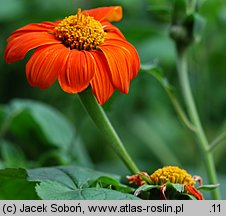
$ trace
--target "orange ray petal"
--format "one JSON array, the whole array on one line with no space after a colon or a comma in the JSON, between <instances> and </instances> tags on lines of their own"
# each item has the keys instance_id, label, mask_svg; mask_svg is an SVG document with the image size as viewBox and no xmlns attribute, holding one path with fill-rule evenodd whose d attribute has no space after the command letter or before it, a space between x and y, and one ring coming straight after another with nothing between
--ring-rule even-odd
<instances>
[{"instance_id":1,"label":"orange ray petal","mask_svg":"<svg viewBox=\"0 0 226 216\"><path fill-rule=\"evenodd\" d=\"M70 49L70 53L68 59L66 68L60 73L58 78L60 86L65 92L72 93L77 93L82 91L87 88L96 71L96 67L95 62L93 57L89 52L85 51L79 51L75 49L71 50Z\"/></svg>"},{"instance_id":2,"label":"orange ray petal","mask_svg":"<svg viewBox=\"0 0 226 216\"><path fill-rule=\"evenodd\" d=\"M137 174L135 174L131 176L127 176L128 181L129 179L129 184L133 184L133 183L140 186L146 184L144 183L148 183L140 176L142 175L148 177L146 178L150 178L151 177L147 174L149 173L144 172L140 172Z\"/></svg>"},{"instance_id":3,"label":"orange ray petal","mask_svg":"<svg viewBox=\"0 0 226 216\"><path fill-rule=\"evenodd\" d=\"M40 23L37 23L39 24L33 23L32 23L18 29L11 34L7 40L8 42L17 37L23 34L33 32L53 32L54 28L57 24L59 22L44 22Z\"/></svg>"},{"instance_id":4,"label":"orange ray petal","mask_svg":"<svg viewBox=\"0 0 226 216\"><path fill-rule=\"evenodd\" d=\"M106 40L104 45L101 46L110 46L110 47L114 46L120 49L124 52L126 57L127 57L127 61L129 62L128 69L129 67L129 76L131 81L138 73L140 68L140 60L137 52L135 48L131 44L124 40L114 39L109 39L107 40Z\"/></svg>"},{"instance_id":5,"label":"orange ray petal","mask_svg":"<svg viewBox=\"0 0 226 216\"><path fill-rule=\"evenodd\" d=\"M102 52L94 51L91 52L95 60L96 64L96 68L97 68L93 79L91 80L91 84L93 92L97 99L100 105L104 104L110 97L113 93L114 89L109 77L110 69L109 68L104 55Z\"/></svg>"},{"instance_id":6,"label":"orange ray petal","mask_svg":"<svg viewBox=\"0 0 226 216\"><path fill-rule=\"evenodd\" d=\"M33 32L31 33L27 33L17 37L14 39L9 41L9 42L5 49L4 56L7 63L15 62L15 61L23 59L27 52L34 48L38 48L37 47L49 44L57 44L61 43L60 41L55 38L52 34L49 34L45 32Z\"/></svg>"},{"instance_id":7,"label":"orange ray petal","mask_svg":"<svg viewBox=\"0 0 226 216\"><path fill-rule=\"evenodd\" d=\"M199 200L204 200L204 198L201 192L197 190L194 186L189 185L185 185L186 190L191 194L197 198Z\"/></svg>"},{"instance_id":8,"label":"orange ray petal","mask_svg":"<svg viewBox=\"0 0 226 216\"><path fill-rule=\"evenodd\" d=\"M110 46L101 46L99 47L102 51L104 53L105 57L106 58L110 69L110 73L109 75L111 79L113 86L117 89L123 93L128 93L129 89L130 79L130 71L131 67L130 66L130 62L128 62L127 55L126 57L125 52L121 49L117 47L113 46L108 45Z\"/></svg>"},{"instance_id":9,"label":"orange ray petal","mask_svg":"<svg viewBox=\"0 0 226 216\"><path fill-rule=\"evenodd\" d=\"M83 11L83 13L87 13L88 15L93 17L97 20L102 21L102 20L106 20L110 22L114 21L118 21L122 19L122 7L120 6L112 6L108 7L101 7L93 9Z\"/></svg>"},{"instance_id":10,"label":"orange ray petal","mask_svg":"<svg viewBox=\"0 0 226 216\"><path fill-rule=\"evenodd\" d=\"M43 89L48 87L52 85L56 79L58 74L65 66L67 59L68 54L69 56L70 49L60 44L56 44L58 45L51 45L43 46L37 49L31 57L26 66L26 73L28 81L29 82L31 86L37 87Z\"/></svg>"},{"instance_id":11,"label":"orange ray petal","mask_svg":"<svg viewBox=\"0 0 226 216\"><path fill-rule=\"evenodd\" d=\"M106 38L117 38L121 39L126 40L124 36L119 29L107 21L105 20L102 22L101 22L103 30L106 32L107 32Z\"/></svg>"}]
</instances>

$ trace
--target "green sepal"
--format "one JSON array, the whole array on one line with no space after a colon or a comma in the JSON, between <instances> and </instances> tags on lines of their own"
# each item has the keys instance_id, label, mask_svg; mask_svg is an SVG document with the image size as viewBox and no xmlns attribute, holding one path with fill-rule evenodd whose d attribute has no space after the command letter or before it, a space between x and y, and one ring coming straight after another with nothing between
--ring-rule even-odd
<instances>
[{"instance_id":1,"label":"green sepal","mask_svg":"<svg viewBox=\"0 0 226 216\"><path fill-rule=\"evenodd\" d=\"M184 192L184 184L176 184L168 182L167 181L166 186L167 190L168 188L172 188L176 190L176 191L180 193Z\"/></svg>"},{"instance_id":2,"label":"green sepal","mask_svg":"<svg viewBox=\"0 0 226 216\"><path fill-rule=\"evenodd\" d=\"M212 184L208 185L203 185L196 188L197 190L210 191L211 191L217 188L218 186L219 188L219 184Z\"/></svg>"}]
</instances>

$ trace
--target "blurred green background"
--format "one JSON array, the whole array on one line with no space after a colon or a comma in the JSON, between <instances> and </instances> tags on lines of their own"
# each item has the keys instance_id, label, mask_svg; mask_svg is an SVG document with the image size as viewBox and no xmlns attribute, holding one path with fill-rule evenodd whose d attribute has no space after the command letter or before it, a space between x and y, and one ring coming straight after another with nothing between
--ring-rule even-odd
<instances>
[{"instance_id":1,"label":"blurred green background","mask_svg":"<svg viewBox=\"0 0 226 216\"><path fill-rule=\"evenodd\" d=\"M11 32L29 23L47 21L54 21L76 13L78 7L85 9L102 6L113 5L122 5L124 13L123 20L115 24L138 50L142 64L158 63L162 67L170 82L174 85L177 97L183 102L178 81L175 64L175 54L174 45L168 35L172 5L172 0L131 0L125 1L113 0L109 1L99 0L68 0L64 1L48 0L43 1L33 0L0 0L0 70L1 74L0 83L0 168L11 167L22 167L29 168L60 165L76 164L122 175L129 175L128 171L110 147L108 142L95 127L80 103L77 96L64 93L60 88L57 82L45 91L30 87L26 80L25 71L25 66L31 52L21 61L8 65L4 62L3 54L7 38ZM131 83L130 91L128 95L115 92L112 98L105 104L104 108L131 155L141 169L150 173L164 165L178 165L187 170L194 175L201 175L207 183L200 153L191 133L180 122L166 94L158 82L151 76L141 72ZM226 2L222 0L206 1L201 8L200 13L207 20L201 41L197 44L193 45L189 51L189 65L191 84L197 105L207 136L210 141L226 129L226 51ZM222 143L213 151L222 191L226 192L226 170L225 165L226 143ZM226 199L226 195L222 196Z\"/></svg>"}]
</instances>

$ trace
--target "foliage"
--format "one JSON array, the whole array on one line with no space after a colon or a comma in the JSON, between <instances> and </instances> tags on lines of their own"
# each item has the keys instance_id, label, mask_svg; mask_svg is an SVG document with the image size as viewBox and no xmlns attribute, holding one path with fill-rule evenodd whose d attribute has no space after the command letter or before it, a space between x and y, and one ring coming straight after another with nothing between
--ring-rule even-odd
<instances>
[{"instance_id":1,"label":"foliage","mask_svg":"<svg viewBox=\"0 0 226 216\"><path fill-rule=\"evenodd\" d=\"M94 171L90 169L78 167L79 166L65 166L63 167L39 168L35 169L27 170L19 168L8 168L0 171L0 184L1 192L0 199L44 199L57 200L55 199L63 200L65 199L70 200L74 199L78 200L93 199L105 199L109 200L118 199L116 200L124 199L139 199L131 195L111 189L106 188L111 186L113 181L113 185L119 186L118 180L112 178L110 183L108 180L107 186L102 184L102 188L98 183L94 188L93 181L100 181L101 176L104 182L102 175L110 175L103 173ZM17 185L20 184L20 187Z\"/></svg>"}]
</instances>

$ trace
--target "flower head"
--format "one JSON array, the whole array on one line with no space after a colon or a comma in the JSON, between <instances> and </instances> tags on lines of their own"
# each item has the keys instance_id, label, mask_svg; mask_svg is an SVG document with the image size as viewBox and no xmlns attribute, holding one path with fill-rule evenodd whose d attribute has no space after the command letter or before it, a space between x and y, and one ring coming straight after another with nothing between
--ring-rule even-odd
<instances>
[{"instance_id":1,"label":"flower head","mask_svg":"<svg viewBox=\"0 0 226 216\"><path fill-rule=\"evenodd\" d=\"M162 168L157 170L152 174L150 175L150 179L152 180L154 184L159 185L166 184L164 183L170 182L176 184L174 183L189 185L193 186L195 183L196 182L191 175L187 173L187 171L176 166L166 166Z\"/></svg>"},{"instance_id":2,"label":"flower head","mask_svg":"<svg viewBox=\"0 0 226 216\"><path fill-rule=\"evenodd\" d=\"M128 183L133 183L138 185L141 186L143 185L151 182L151 189L156 188L160 189L160 198L163 199L167 199L165 193L167 189L167 184L168 182L170 186L174 184L178 184L182 186L183 189L179 189L178 193L179 192L182 191L189 194L193 195L196 199L200 200L204 199L203 196L200 191L198 191L195 187L196 181L198 181L200 186L202 184L202 180L201 177L197 176L191 176L187 171L176 166L166 166L162 168L157 170L152 174L150 176L145 172L141 172L132 176L128 176L127 178L130 182ZM143 176L148 177L149 182L145 182L147 181L141 177ZM139 193L143 190L138 189ZM154 188L153 185L157 185Z\"/></svg>"},{"instance_id":3,"label":"flower head","mask_svg":"<svg viewBox=\"0 0 226 216\"><path fill-rule=\"evenodd\" d=\"M131 80L136 76L139 70L140 64L139 58L136 50L125 38L118 28L109 23L115 21L119 21L122 17L122 8L118 6L105 7L82 11L79 8L76 15L69 16L62 20L54 22L44 22L37 24L29 24L13 32L8 39L8 44L5 50L4 56L7 63L14 62L23 59L27 52L33 49L36 49L26 65L26 75L29 83L32 86L44 89L52 85L57 79L61 87L65 92L72 93L77 93L83 91L90 85L95 96L100 104L106 102L116 89L123 93L128 93Z\"/></svg>"},{"instance_id":4,"label":"flower head","mask_svg":"<svg viewBox=\"0 0 226 216\"><path fill-rule=\"evenodd\" d=\"M175 184L180 184L185 185L185 191L191 194L198 199L202 200L203 198L202 194L194 187L195 184L198 179L193 177L189 174L188 175L187 171L176 166L166 166L162 168L157 170L151 175L150 174L150 179L152 180L154 184L158 185L162 185L160 188L161 191L163 196L161 196L165 198L166 183L169 182Z\"/></svg>"}]
</instances>

